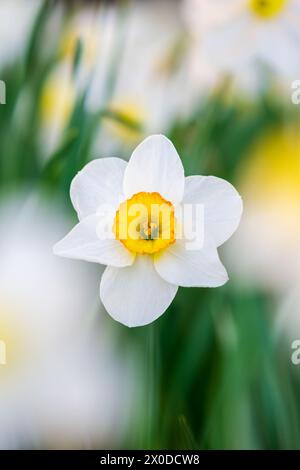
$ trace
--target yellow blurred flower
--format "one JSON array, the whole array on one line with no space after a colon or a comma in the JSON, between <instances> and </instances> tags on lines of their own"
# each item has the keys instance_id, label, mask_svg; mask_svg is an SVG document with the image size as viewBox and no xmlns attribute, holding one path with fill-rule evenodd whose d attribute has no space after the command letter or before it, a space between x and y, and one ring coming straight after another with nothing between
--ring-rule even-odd
<instances>
[{"instance_id":1,"label":"yellow blurred flower","mask_svg":"<svg viewBox=\"0 0 300 470\"><path fill-rule=\"evenodd\" d=\"M280 204L288 209L292 205L296 205L300 207L300 129L296 127L284 128L272 132L262 138L256 145L252 152L250 157L241 168L241 185L245 194L250 196L253 203L259 203L262 201L269 204Z\"/></svg>"},{"instance_id":2,"label":"yellow blurred flower","mask_svg":"<svg viewBox=\"0 0 300 470\"><path fill-rule=\"evenodd\" d=\"M64 130L71 116L75 104L77 88L71 79L71 69L65 64L58 67L47 79L42 90L39 105L40 120L42 129L41 134L41 146L45 149L47 154L54 150L61 138L63 130Z\"/></svg>"},{"instance_id":3,"label":"yellow blurred flower","mask_svg":"<svg viewBox=\"0 0 300 470\"><path fill-rule=\"evenodd\" d=\"M59 68L48 78L43 89L40 102L41 121L47 125L55 123L59 126L64 126L70 116L75 100L75 88L71 81L70 74L64 69Z\"/></svg>"},{"instance_id":4,"label":"yellow blurred flower","mask_svg":"<svg viewBox=\"0 0 300 470\"><path fill-rule=\"evenodd\" d=\"M93 66L97 60L99 41L99 30L94 23L92 17L88 18L81 14L77 19L70 24L63 35L60 46L60 55L63 60L72 63L78 42L81 41L82 45L82 55L83 65L89 67Z\"/></svg>"},{"instance_id":5,"label":"yellow blurred flower","mask_svg":"<svg viewBox=\"0 0 300 470\"><path fill-rule=\"evenodd\" d=\"M252 10L258 17L263 19L267 19L275 17L283 11L288 1L289 0L249 0L250 10Z\"/></svg>"},{"instance_id":6,"label":"yellow blurred flower","mask_svg":"<svg viewBox=\"0 0 300 470\"><path fill-rule=\"evenodd\" d=\"M108 132L125 144L130 145L137 143L143 135L144 126L147 118L146 116L146 112L141 104L132 100L126 100L118 102L112 103L109 109L111 116L106 116L104 120L104 124Z\"/></svg>"},{"instance_id":7,"label":"yellow blurred flower","mask_svg":"<svg viewBox=\"0 0 300 470\"><path fill-rule=\"evenodd\" d=\"M291 126L274 129L259 140L249 154L247 159L241 166L239 176L239 188L243 196L245 204L245 213L240 230L234 239L235 243L231 245L231 258L235 260L236 270L245 276L277 290L288 288L293 285L300 275L300 131L299 126ZM239 258L235 253L239 250Z\"/></svg>"}]
</instances>

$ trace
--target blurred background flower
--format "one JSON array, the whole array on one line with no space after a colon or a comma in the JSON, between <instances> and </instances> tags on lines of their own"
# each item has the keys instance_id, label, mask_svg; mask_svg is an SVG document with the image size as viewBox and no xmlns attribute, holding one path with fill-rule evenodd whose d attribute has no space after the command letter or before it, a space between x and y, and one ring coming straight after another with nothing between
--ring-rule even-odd
<instances>
[{"instance_id":1,"label":"blurred background flower","mask_svg":"<svg viewBox=\"0 0 300 470\"><path fill-rule=\"evenodd\" d=\"M300 448L299 368L291 363L291 340L300 337L299 267L300 227L299 223L300 179L299 107L291 104L291 81L300 78L299 2L295 0L227 0L99 1L3 0L0 5L0 78L6 84L6 104L0 104L0 388L0 448L187 448L192 449L233 448ZM148 133L163 132L174 142L188 174L216 175L234 183L243 197L245 209L241 228L221 255L229 269L230 283L218 289L180 290L166 313L151 326L129 331L105 315L98 296L99 267L53 257L52 246L76 222L69 198L70 181L90 159L113 156L129 159L132 150Z\"/></svg>"},{"instance_id":2,"label":"blurred background flower","mask_svg":"<svg viewBox=\"0 0 300 470\"><path fill-rule=\"evenodd\" d=\"M208 60L215 64L225 71L239 71L244 67L258 60L272 67L275 71L292 76L299 70L299 45L298 28L300 11L298 0L268 0L264 1L258 0L187 0L191 23L201 36L203 49Z\"/></svg>"},{"instance_id":3,"label":"blurred background flower","mask_svg":"<svg viewBox=\"0 0 300 470\"><path fill-rule=\"evenodd\" d=\"M205 83L219 80L225 75L229 76L238 88L246 89L248 93L264 87L275 81L286 87L290 88L290 81L296 77L300 67L299 56L299 50L300 44L298 27L300 16L299 4L297 0L185 0L183 12L191 38L191 45L190 66L192 70L192 75L197 74L199 82L202 77L206 77Z\"/></svg>"},{"instance_id":4,"label":"blurred background flower","mask_svg":"<svg viewBox=\"0 0 300 470\"><path fill-rule=\"evenodd\" d=\"M232 259L237 255L236 268L255 283L260 283L273 288L279 292L291 288L295 281L299 279L300 257L299 249L300 229L299 213L300 209L300 135L298 126L284 125L270 130L257 141L241 165L238 171L239 183L247 204L247 208L241 229L235 238L236 243L233 248ZM243 263L239 263L242 256Z\"/></svg>"},{"instance_id":5,"label":"blurred background flower","mask_svg":"<svg viewBox=\"0 0 300 470\"><path fill-rule=\"evenodd\" d=\"M29 4L19 0L3 0L1 3L1 19L2 23L1 34L0 57L0 63L2 66L13 62L20 57L25 50L26 41L29 36L39 5L39 0L32 0ZM18 16L18 28L13 28L13 22Z\"/></svg>"},{"instance_id":6,"label":"blurred background flower","mask_svg":"<svg viewBox=\"0 0 300 470\"><path fill-rule=\"evenodd\" d=\"M97 289L95 274L71 263L62 263L52 256L52 243L60 236L66 225L61 215L47 204L35 201L23 195L22 199L5 202L1 207L0 336L5 348L5 361L0 367L0 409L2 423L0 437L0 448L9 448L45 445L60 448L70 447L113 446L118 445L129 422L134 386L133 363L123 347L119 353L115 340L101 318L101 312L95 317L96 305L93 289Z\"/></svg>"}]
</instances>

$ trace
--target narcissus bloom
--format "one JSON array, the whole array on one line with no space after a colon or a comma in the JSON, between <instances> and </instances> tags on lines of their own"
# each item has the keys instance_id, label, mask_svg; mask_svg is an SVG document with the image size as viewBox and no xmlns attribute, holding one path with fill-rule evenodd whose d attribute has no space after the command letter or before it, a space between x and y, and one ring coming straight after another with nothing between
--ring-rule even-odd
<instances>
[{"instance_id":1,"label":"narcissus bloom","mask_svg":"<svg viewBox=\"0 0 300 470\"><path fill-rule=\"evenodd\" d=\"M210 176L195 176L185 177L182 163L173 144L163 135L153 135L144 140L134 151L128 163L118 158L107 158L91 161L72 181L70 193L72 202L80 221L70 233L54 246L54 253L66 257L81 259L107 265L101 280L100 297L108 313L116 320L128 326L140 326L152 322L164 312L173 300L179 286L217 287L223 285L228 279L227 273L218 256L217 248L229 238L238 226L242 211L242 200L232 185L222 179Z\"/></svg>"},{"instance_id":2,"label":"narcissus bloom","mask_svg":"<svg viewBox=\"0 0 300 470\"><path fill-rule=\"evenodd\" d=\"M300 7L299 0L186 0L187 8L193 13L190 17L190 23L195 34L200 36L203 53L209 62L228 72L241 72L246 65L252 65L257 60L266 64L284 76L296 76L299 69L299 35Z\"/></svg>"}]
</instances>

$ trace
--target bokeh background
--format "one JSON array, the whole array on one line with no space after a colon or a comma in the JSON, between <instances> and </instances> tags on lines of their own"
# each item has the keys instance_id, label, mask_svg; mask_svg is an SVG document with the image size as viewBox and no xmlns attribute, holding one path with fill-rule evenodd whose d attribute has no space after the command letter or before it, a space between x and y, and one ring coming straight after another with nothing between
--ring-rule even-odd
<instances>
[{"instance_id":1,"label":"bokeh background","mask_svg":"<svg viewBox=\"0 0 300 470\"><path fill-rule=\"evenodd\" d=\"M262 3L254 0L84 1L0 0L0 78L6 85L5 103L0 104L0 345L6 344L6 365L0 363L0 448L95 449L287 449L300 448L300 367L291 363L292 342L300 337L300 105L292 104L292 82L300 78L300 6L298 0L272 0ZM188 174L210 174L225 178L236 186L244 199L244 214L239 230L220 252L231 280L219 289L180 289L168 311L152 325L131 330L115 322L105 312L98 295L101 266L53 257L52 247L77 220L69 198L69 186L73 177L90 159L117 156L128 160L134 147L150 133L164 133L175 143Z\"/></svg>"}]
</instances>

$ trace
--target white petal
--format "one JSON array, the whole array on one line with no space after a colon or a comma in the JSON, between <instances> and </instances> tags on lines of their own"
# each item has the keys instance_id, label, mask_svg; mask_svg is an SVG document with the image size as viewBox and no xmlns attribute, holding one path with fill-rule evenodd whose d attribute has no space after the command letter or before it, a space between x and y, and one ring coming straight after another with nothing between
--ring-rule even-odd
<instances>
[{"instance_id":1,"label":"white petal","mask_svg":"<svg viewBox=\"0 0 300 470\"><path fill-rule=\"evenodd\" d=\"M139 255L132 266L119 269L118 268L108 267L103 274L100 287L100 296L106 310L115 320L124 324L130 327L140 326L148 324L155 320L164 313L174 298L178 288L168 283L159 276L154 268L152 257L145 255Z\"/></svg>"},{"instance_id":2,"label":"white petal","mask_svg":"<svg viewBox=\"0 0 300 470\"><path fill-rule=\"evenodd\" d=\"M206 237L212 237L216 245L219 246L225 242L234 232L237 228L239 224L243 209L242 199L234 187L228 182L220 178L209 176L190 176L185 179L185 191L183 204L203 204L204 208L204 224Z\"/></svg>"},{"instance_id":3,"label":"white petal","mask_svg":"<svg viewBox=\"0 0 300 470\"><path fill-rule=\"evenodd\" d=\"M178 240L163 253L155 257L154 265L160 276L168 282L185 287L217 287L222 285L228 281L228 276L226 271L219 258L216 247L206 245L200 250L195 250L191 251L187 250L184 240Z\"/></svg>"},{"instance_id":4,"label":"white petal","mask_svg":"<svg viewBox=\"0 0 300 470\"><path fill-rule=\"evenodd\" d=\"M183 196L184 188L184 171L182 163L178 154L172 142L163 135L153 135L144 140L134 151L130 159L124 174L124 192L127 198L141 191L150 192L158 192L166 199L174 203L180 202Z\"/></svg>"},{"instance_id":5,"label":"white petal","mask_svg":"<svg viewBox=\"0 0 300 470\"><path fill-rule=\"evenodd\" d=\"M99 238L99 216L93 215L84 219L78 224L60 241L53 247L54 254L65 257L84 260L102 264L121 267L130 265L134 262L134 257L117 239L104 237Z\"/></svg>"},{"instance_id":6,"label":"white petal","mask_svg":"<svg viewBox=\"0 0 300 470\"><path fill-rule=\"evenodd\" d=\"M70 192L71 200L80 220L92 214L95 214L102 204L110 204L117 208L122 192L123 177L127 163L123 160L118 158L104 158L94 160L88 163L74 178L71 184Z\"/></svg>"}]
</instances>

